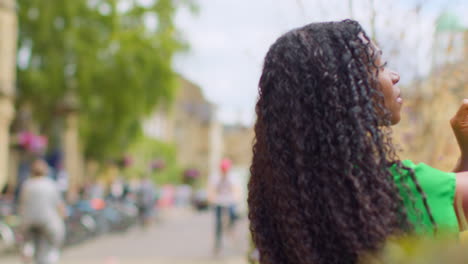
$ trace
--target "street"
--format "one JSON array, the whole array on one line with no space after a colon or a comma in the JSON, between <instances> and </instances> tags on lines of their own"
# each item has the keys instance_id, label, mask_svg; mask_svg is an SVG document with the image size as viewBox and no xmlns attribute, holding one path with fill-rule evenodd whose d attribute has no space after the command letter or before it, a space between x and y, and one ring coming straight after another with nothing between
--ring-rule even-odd
<instances>
[{"instance_id":1,"label":"street","mask_svg":"<svg viewBox=\"0 0 468 264\"><path fill-rule=\"evenodd\" d=\"M213 216L211 212L195 213L190 210L172 209L164 212L157 223L145 230L136 227L123 234L114 234L101 237L67 249L64 252L60 263L67 264L79 264L83 263L96 264L195 264L246 264L246 252L248 248L247 221L244 219L239 221L235 237L230 239L226 239L225 250L217 257L212 256L213 234ZM21 262L17 256L0 259L1 264L20 264Z\"/></svg>"}]
</instances>

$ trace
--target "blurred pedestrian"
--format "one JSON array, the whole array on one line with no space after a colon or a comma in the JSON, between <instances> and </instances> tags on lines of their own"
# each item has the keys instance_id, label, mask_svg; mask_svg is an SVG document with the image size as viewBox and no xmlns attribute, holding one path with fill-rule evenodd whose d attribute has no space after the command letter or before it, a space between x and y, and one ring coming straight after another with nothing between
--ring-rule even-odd
<instances>
[{"instance_id":1,"label":"blurred pedestrian","mask_svg":"<svg viewBox=\"0 0 468 264\"><path fill-rule=\"evenodd\" d=\"M32 241L33 245L32 250L25 252L25 257L34 258L34 263L43 264L56 263L59 258L59 252L65 237L65 231L64 218L66 214L66 208L58 187L54 181L48 177L48 166L46 162L40 158L32 162L31 171L31 176L24 184L23 189L20 195L19 214L22 220L22 225L21 229L27 241Z\"/></svg>"},{"instance_id":2,"label":"blurred pedestrian","mask_svg":"<svg viewBox=\"0 0 468 264\"><path fill-rule=\"evenodd\" d=\"M151 180L148 176L144 176L140 183L140 184L137 190L136 198L136 202L138 209L138 215L140 224L144 227L148 227L155 213L155 205L157 198L157 193L155 184Z\"/></svg>"},{"instance_id":3,"label":"blurred pedestrian","mask_svg":"<svg viewBox=\"0 0 468 264\"><path fill-rule=\"evenodd\" d=\"M124 180L120 177L118 177L111 183L109 193L108 198L113 201L118 201L122 200L122 199L124 192L125 185Z\"/></svg>"},{"instance_id":4,"label":"blurred pedestrian","mask_svg":"<svg viewBox=\"0 0 468 264\"><path fill-rule=\"evenodd\" d=\"M240 197L240 190L239 185L231 172L232 162L228 159L222 159L220 166L220 173L211 177L208 186L208 202L214 206L215 218L215 240L214 251L215 255L219 254L223 245L223 230L225 226L227 226L226 230L232 234L237 217L236 207ZM224 220L227 216L230 221L226 224Z\"/></svg>"},{"instance_id":5,"label":"blurred pedestrian","mask_svg":"<svg viewBox=\"0 0 468 264\"><path fill-rule=\"evenodd\" d=\"M176 206L181 207L187 207L189 204L190 203L193 192L192 188L190 185L186 184L182 184L182 185L177 186L175 190L175 195L176 197L175 202Z\"/></svg>"},{"instance_id":6,"label":"blurred pedestrian","mask_svg":"<svg viewBox=\"0 0 468 264\"><path fill-rule=\"evenodd\" d=\"M105 195L105 185L102 181L102 180L93 179L90 184L86 191L87 199L104 199Z\"/></svg>"}]
</instances>

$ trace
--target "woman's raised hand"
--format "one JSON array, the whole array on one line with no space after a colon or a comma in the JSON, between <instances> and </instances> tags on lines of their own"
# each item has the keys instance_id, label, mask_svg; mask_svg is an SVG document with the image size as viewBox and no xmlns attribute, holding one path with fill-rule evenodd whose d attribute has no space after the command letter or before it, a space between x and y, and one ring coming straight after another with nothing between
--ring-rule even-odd
<instances>
[{"instance_id":1,"label":"woman's raised hand","mask_svg":"<svg viewBox=\"0 0 468 264\"><path fill-rule=\"evenodd\" d=\"M455 115L450 121L452 128L458 143L461 151L462 157L468 157L468 99L464 99L462 104L459 109Z\"/></svg>"}]
</instances>

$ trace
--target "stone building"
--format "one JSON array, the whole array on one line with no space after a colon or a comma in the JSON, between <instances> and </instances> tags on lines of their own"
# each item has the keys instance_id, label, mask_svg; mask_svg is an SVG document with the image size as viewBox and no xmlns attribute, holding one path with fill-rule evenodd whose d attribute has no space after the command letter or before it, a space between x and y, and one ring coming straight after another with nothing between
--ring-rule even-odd
<instances>
[{"instance_id":1,"label":"stone building","mask_svg":"<svg viewBox=\"0 0 468 264\"><path fill-rule=\"evenodd\" d=\"M163 141L172 143L176 146L178 163L183 168L187 168L197 169L201 174L204 177L212 173L215 166L220 159L222 146L222 131L221 126L216 119L216 106L207 100L198 86L184 78L180 78L180 86L176 94L175 100L173 105L169 107L160 106L143 122L143 130L146 136Z\"/></svg>"},{"instance_id":2,"label":"stone building","mask_svg":"<svg viewBox=\"0 0 468 264\"><path fill-rule=\"evenodd\" d=\"M451 64L458 63L466 57L467 51L467 47L465 44L468 37L468 30L462 23L459 17L451 13L446 12L439 16L436 25L436 29L434 37L433 49L432 69L437 71L446 66Z\"/></svg>"},{"instance_id":3,"label":"stone building","mask_svg":"<svg viewBox=\"0 0 468 264\"><path fill-rule=\"evenodd\" d=\"M254 131L252 127L239 124L237 125L228 125L224 126L223 133L223 156L228 158L232 160L234 166L241 169L248 170L250 166L252 158L252 147L254 136Z\"/></svg>"},{"instance_id":4,"label":"stone building","mask_svg":"<svg viewBox=\"0 0 468 264\"><path fill-rule=\"evenodd\" d=\"M233 167L246 173L250 166L252 155L252 145L254 133L252 128L244 125L222 125L216 118L216 106L208 101L204 96L200 87L185 79L181 78L180 82L181 84L176 96L175 102L170 108L160 107L149 117L145 121L143 125L143 129L146 136L167 142L174 143L177 149L177 155L178 163L184 168L194 168L199 170L204 178L214 174L219 170L219 163L221 159L225 157L231 159L233 163Z\"/></svg>"}]
</instances>

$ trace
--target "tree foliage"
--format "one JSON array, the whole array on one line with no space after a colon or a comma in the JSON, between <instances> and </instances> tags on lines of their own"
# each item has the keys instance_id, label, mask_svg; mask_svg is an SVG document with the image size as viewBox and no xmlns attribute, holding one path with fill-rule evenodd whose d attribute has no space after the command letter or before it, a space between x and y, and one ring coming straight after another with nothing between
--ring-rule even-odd
<instances>
[{"instance_id":1,"label":"tree foliage","mask_svg":"<svg viewBox=\"0 0 468 264\"><path fill-rule=\"evenodd\" d=\"M148 175L158 184L177 184L182 182L182 171L177 162L177 154L176 147L172 144L163 142L159 140L153 139L147 137L141 136L131 144L128 153L133 157L138 157L138 160L135 160L135 164L127 171L129 177ZM150 169L150 164L156 161L159 161L163 164L161 168L157 169Z\"/></svg>"},{"instance_id":2,"label":"tree foliage","mask_svg":"<svg viewBox=\"0 0 468 264\"><path fill-rule=\"evenodd\" d=\"M120 154L129 146L140 130L140 119L154 109L159 102L171 100L176 86L176 79L172 67L172 59L174 54L184 49L185 45L174 23L174 16L177 8L185 2L172 0L83 0L63 1L41 0L18 0L19 14L18 98L19 103L27 102L32 105L36 119L45 131L56 124L64 105L65 97L70 94L75 96L79 105L80 129L85 155L90 158L101 159L107 158Z\"/></svg>"}]
</instances>

